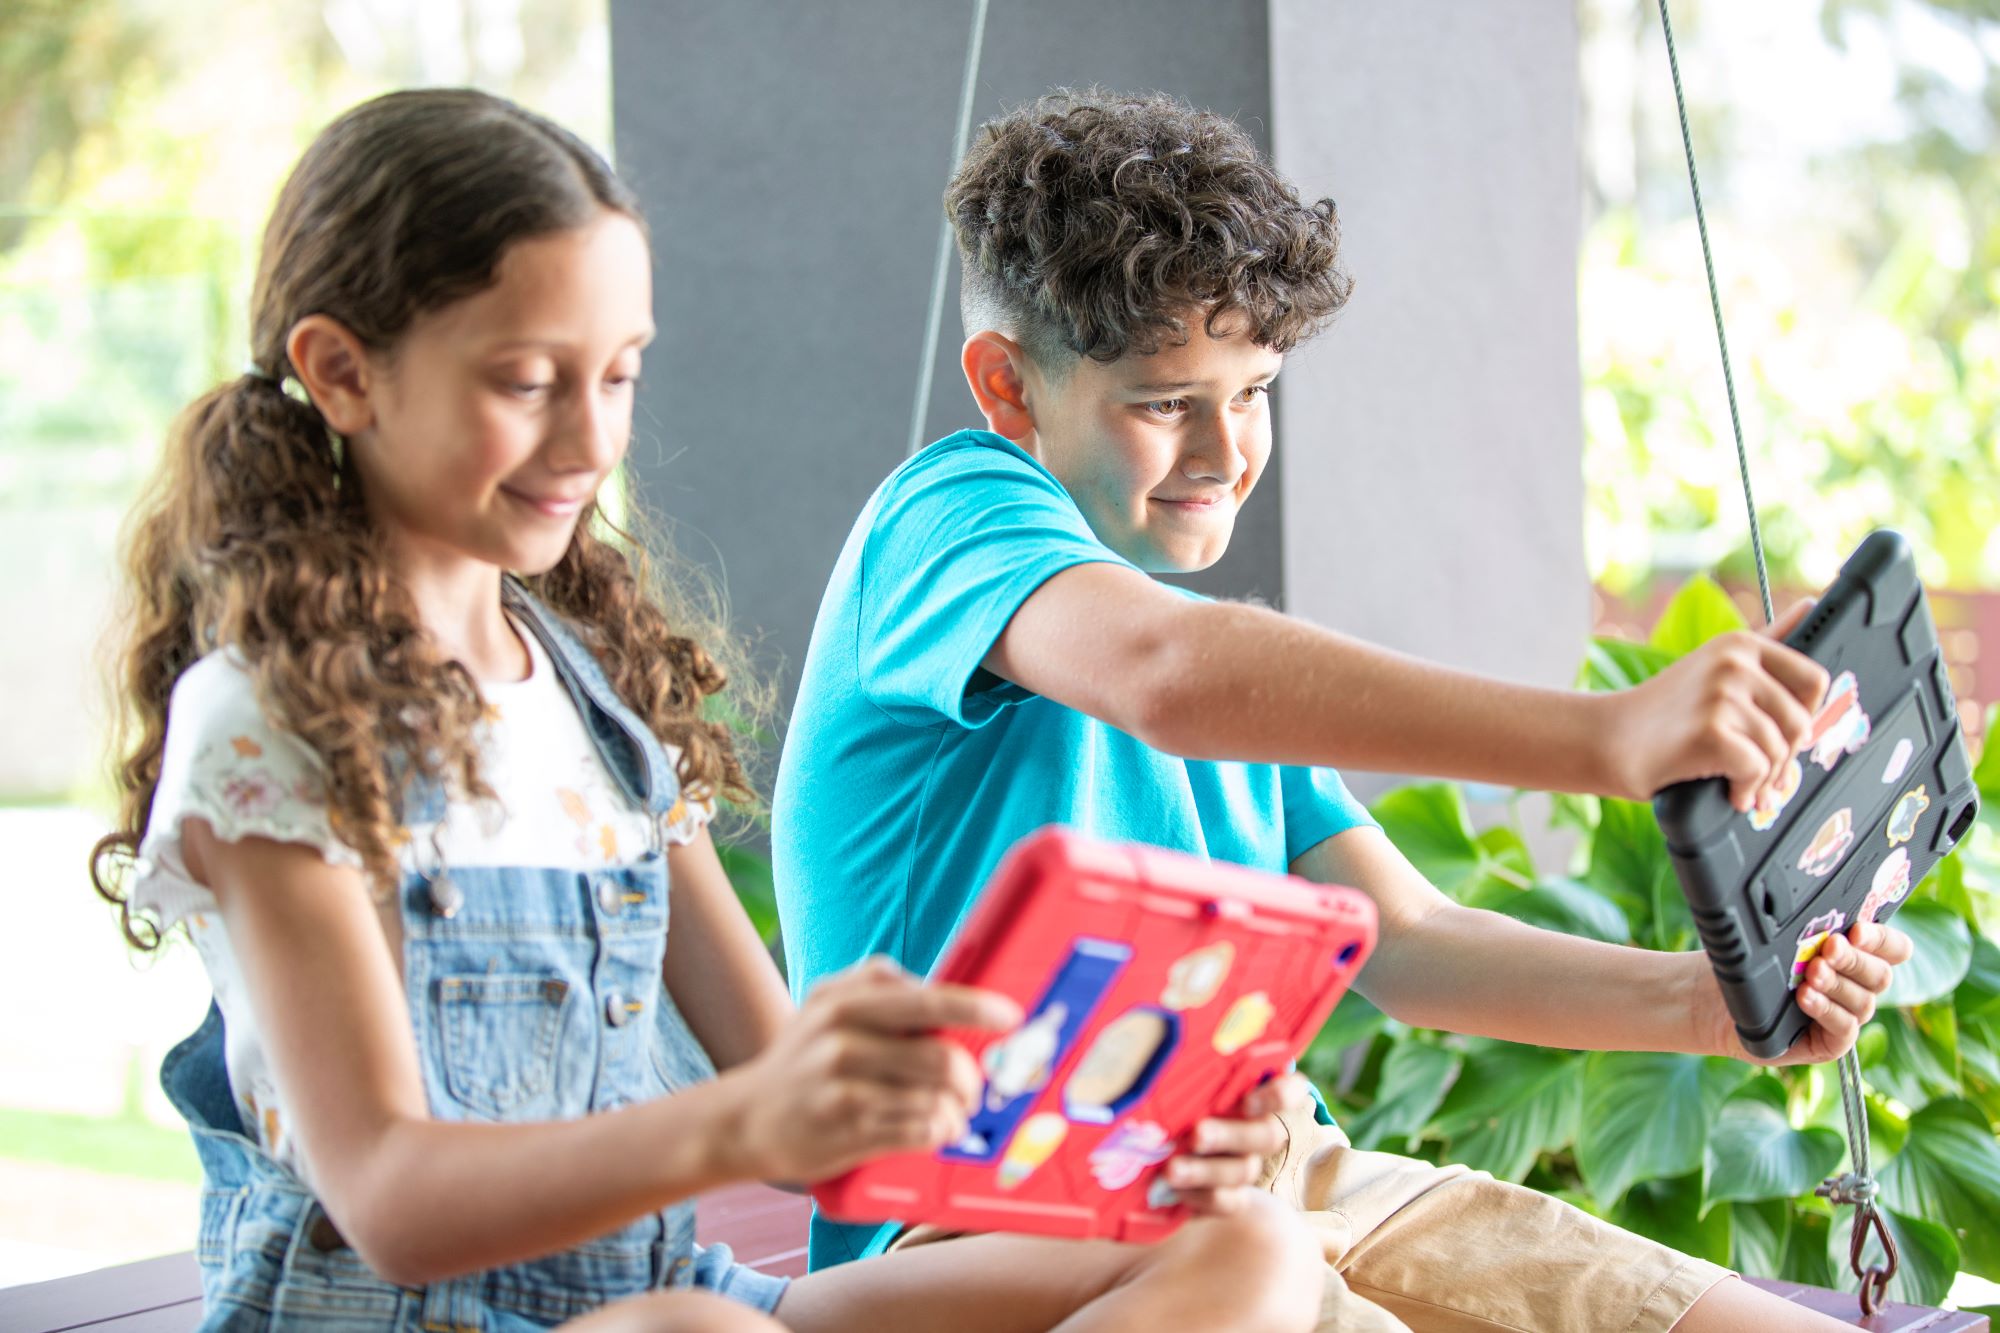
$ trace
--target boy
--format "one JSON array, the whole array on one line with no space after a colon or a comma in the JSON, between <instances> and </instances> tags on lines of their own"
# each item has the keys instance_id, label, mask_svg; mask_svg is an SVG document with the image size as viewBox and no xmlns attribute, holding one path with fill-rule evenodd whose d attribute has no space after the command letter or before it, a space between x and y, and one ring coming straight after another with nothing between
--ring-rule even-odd
<instances>
[{"instance_id":1,"label":"boy","mask_svg":"<svg viewBox=\"0 0 2000 1333\"><path fill-rule=\"evenodd\" d=\"M1204 568L1221 556L1272 446L1266 396L1288 350L1334 315L1347 296L1332 202L1302 203L1233 123L1162 98L1060 93L987 125L946 192L964 266L965 374L987 426L936 442L893 473L864 509L833 573L812 640L774 797L776 882L794 988L876 952L926 972L1007 848L1050 822L1363 889L1380 907L1380 942L1358 989L1401 1021L1532 1044L1744 1055L1702 955L1649 953L1557 935L1452 903L1414 872L1330 771L1336 764L1640 799L1677 780L1722 774L1746 810L1795 754L1827 683L1819 667L1775 641L1806 609L1797 606L1771 636L1730 635L1626 693L1596 696L1505 685L1407 659L1254 606L1197 599L1148 576ZM1654 1328L1829 1327L1705 1264L1607 1226L1547 1197L1463 1170L1347 1148L1337 1129L1289 1114L1282 1121L1210 1120L1196 1135L1211 1152L1284 1149L1272 1187L1308 1213L1329 1260L1327 1326ZM1866 926L1828 943L1799 992L1817 1025L1787 1060L1827 1060L1848 1047L1910 945L1892 927ZM875 1251L897 1234L814 1221L814 1266ZM1222 1158L1176 1162L1170 1182L1197 1188L1231 1183Z\"/></svg>"}]
</instances>

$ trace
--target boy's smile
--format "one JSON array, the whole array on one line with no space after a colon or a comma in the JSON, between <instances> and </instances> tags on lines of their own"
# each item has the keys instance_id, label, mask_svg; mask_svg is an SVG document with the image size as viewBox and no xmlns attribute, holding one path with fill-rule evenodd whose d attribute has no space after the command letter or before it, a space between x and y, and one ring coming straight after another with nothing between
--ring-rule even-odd
<instances>
[{"instance_id":1,"label":"boy's smile","mask_svg":"<svg viewBox=\"0 0 2000 1333\"><path fill-rule=\"evenodd\" d=\"M1283 355L1249 341L1240 319L1225 319L1212 337L1199 314L1188 317L1188 340L1147 355L1128 355L1109 365L1081 357L1065 371L1045 372L1025 358L1024 400L1033 429L1019 442L1061 481L1101 541L1144 570L1187 573L1213 565L1227 550L1237 512L1261 476L1272 446L1267 389L1282 365Z\"/></svg>"}]
</instances>

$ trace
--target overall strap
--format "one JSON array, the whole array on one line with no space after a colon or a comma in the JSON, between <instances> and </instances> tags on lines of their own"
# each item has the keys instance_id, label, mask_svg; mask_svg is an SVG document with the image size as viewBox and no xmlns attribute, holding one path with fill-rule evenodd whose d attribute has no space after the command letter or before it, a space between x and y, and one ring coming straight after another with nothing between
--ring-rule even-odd
<instances>
[{"instance_id":1,"label":"overall strap","mask_svg":"<svg viewBox=\"0 0 2000 1333\"><path fill-rule=\"evenodd\" d=\"M595 657L562 618L548 609L511 575L502 581L503 602L537 638L547 652L609 770L632 802L656 818L666 815L680 798L680 782L660 743L645 722L618 696Z\"/></svg>"}]
</instances>

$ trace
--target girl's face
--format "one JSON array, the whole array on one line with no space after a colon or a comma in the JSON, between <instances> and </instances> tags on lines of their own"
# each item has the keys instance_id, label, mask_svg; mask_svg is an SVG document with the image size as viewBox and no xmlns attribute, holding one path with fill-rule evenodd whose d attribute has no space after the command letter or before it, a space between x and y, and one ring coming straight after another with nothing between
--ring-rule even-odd
<instances>
[{"instance_id":1,"label":"girl's face","mask_svg":"<svg viewBox=\"0 0 2000 1333\"><path fill-rule=\"evenodd\" d=\"M479 293L418 317L387 354L370 358L366 393L370 424L347 440L371 514L402 558L436 566L467 558L520 573L541 573L561 560L583 511L627 449L642 349L653 337L649 253L643 234L631 218L607 210L586 226L515 242L503 252L494 283Z\"/></svg>"}]
</instances>

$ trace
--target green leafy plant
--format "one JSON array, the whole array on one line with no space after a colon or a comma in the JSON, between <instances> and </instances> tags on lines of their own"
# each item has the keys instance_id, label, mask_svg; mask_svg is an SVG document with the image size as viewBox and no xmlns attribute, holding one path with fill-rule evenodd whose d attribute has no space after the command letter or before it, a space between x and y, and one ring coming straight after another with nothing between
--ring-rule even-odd
<instances>
[{"instance_id":1,"label":"green leafy plant","mask_svg":"<svg viewBox=\"0 0 2000 1333\"><path fill-rule=\"evenodd\" d=\"M1814 1196L1813 1188L1848 1163L1837 1077L1831 1066L1766 1070L1728 1059L1693 1055L1549 1050L1409 1028L1350 993L1301 1063L1325 1091L1356 1145L1464 1163L1549 1192L1632 1230L1750 1274L1854 1289L1847 1261L1851 1214ZM1988 745L1975 773L1985 801L1981 821L1959 850L1916 887L1894 922L1916 939L1916 958L1900 968L1886 1004L1861 1037L1874 1167L1902 1263L1892 1298L1937 1305L1961 1271L2000 1281L2000 793L2000 745ZM1516 800L1504 821L1479 831L1461 787L1431 782L1389 791L1373 808L1383 828L1420 870L1456 901L1572 935L1666 951L1697 948L1694 926L1649 806L1606 799L1558 798L1553 821L1578 837L1568 873L1545 873L1534 864ZM1684 585L1645 644L1596 640L1580 673L1589 688L1620 688L1641 681L1709 638L1744 624L1727 594L1705 577Z\"/></svg>"}]
</instances>

